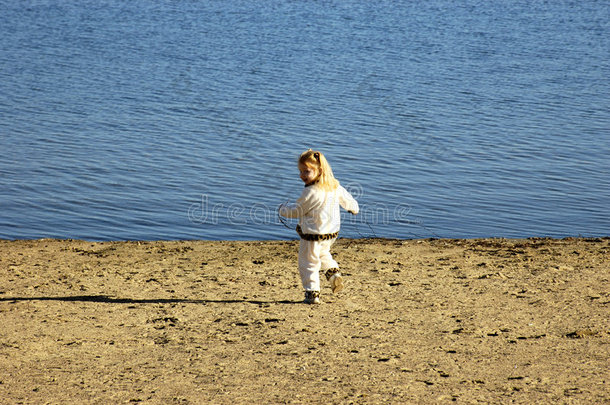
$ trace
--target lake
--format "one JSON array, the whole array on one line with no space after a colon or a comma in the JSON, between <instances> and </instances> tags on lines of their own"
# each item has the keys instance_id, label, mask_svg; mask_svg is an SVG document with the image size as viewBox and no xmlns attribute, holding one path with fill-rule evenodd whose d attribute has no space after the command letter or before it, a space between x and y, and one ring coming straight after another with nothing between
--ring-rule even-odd
<instances>
[{"instance_id":1,"label":"lake","mask_svg":"<svg viewBox=\"0 0 610 405\"><path fill-rule=\"evenodd\" d=\"M517 1L501 2L434 0L425 2L295 1L40 1L3 2L0 30L0 239L67 238L94 240L161 240L194 239L243 240L297 238L296 233L277 219L278 204L297 199L303 189L295 163L298 155L309 147L323 151L341 183L357 197L363 213L356 217L345 214L341 237L431 238L607 236L610 229L610 3L606 1Z\"/></svg>"}]
</instances>

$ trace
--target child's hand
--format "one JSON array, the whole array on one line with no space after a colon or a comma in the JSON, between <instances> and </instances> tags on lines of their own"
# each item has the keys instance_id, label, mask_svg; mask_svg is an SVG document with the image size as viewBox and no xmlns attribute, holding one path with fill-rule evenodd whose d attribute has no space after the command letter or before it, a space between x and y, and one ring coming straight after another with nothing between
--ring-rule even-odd
<instances>
[{"instance_id":1,"label":"child's hand","mask_svg":"<svg viewBox=\"0 0 610 405\"><path fill-rule=\"evenodd\" d=\"M353 215L358 215L356 213L352 211L348 211L349 213Z\"/></svg>"}]
</instances>

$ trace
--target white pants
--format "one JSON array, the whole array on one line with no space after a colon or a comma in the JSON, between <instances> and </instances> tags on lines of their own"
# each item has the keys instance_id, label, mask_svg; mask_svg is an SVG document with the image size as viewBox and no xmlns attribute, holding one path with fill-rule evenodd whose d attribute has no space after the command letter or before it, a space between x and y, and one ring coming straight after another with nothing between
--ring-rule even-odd
<instances>
[{"instance_id":1,"label":"white pants","mask_svg":"<svg viewBox=\"0 0 610 405\"><path fill-rule=\"evenodd\" d=\"M329 240L321 241L309 241L302 239L300 240L298 260L298 267L303 287L307 291L320 291L320 271L325 271L334 268L338 268L338 264L331 256L330 249L337 238Z\"/></svg>"}]
</instances>

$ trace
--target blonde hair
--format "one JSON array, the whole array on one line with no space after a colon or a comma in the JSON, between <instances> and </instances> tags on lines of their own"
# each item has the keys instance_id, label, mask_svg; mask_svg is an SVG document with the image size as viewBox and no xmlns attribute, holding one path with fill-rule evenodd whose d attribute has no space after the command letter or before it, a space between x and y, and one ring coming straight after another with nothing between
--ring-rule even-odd
<instances>
[{"instance_id":1,"label":"blonde hair","mask_svg":"<svg viewBox=\"0 0 610 405\"><path fill-rule=\"evenodd\" d=\"M297 163L312 167L319 169L319 175L317 185L326 191L334 191L339 185L339 181L334 176L331 168L327 160L321 152L310 149L301 154Z\"/></svg>"}]
</instances>

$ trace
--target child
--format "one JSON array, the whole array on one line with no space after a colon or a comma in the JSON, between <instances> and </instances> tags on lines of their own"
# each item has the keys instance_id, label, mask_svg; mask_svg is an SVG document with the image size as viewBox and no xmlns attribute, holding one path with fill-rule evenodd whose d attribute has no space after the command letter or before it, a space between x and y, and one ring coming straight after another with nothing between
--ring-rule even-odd
<instances>
[{"instance_id":1,"label":"child","mask_svg":"<svg viewBox=\"0 0 610 405\"><path fill-rule=\"evenodd\" d=\"M281 204L279 214L288 218L300 218L296 230L300 237L298 261L298 267L302 283L305 290L305 304L316 304L320 302L320 270L325 271L325 276L330 283L333 293L341 291L343 287L343 280L336 261L331 257L330 248L337 238L340 226L340 206L355 215L360 210L357 202L346 189L342 187L334 177L331 167L322 153L309 149L300 155L298 166L301 180L305 183L305 187L299 199L293 204Z\"/></svg>"}]
</instances>

